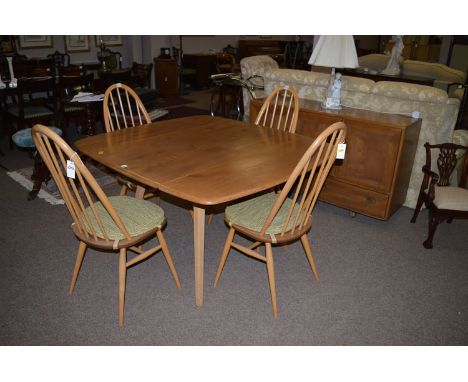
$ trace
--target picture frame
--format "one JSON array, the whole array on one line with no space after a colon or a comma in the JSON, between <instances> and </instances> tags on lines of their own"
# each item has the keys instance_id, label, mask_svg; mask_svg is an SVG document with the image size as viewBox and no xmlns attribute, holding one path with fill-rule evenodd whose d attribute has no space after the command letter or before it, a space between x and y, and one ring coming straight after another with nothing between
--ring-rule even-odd
<instances>
[{"instance_id":1,"label":"picture frame","mask_svg":"<svg viewBox=\"0 0 468 382\"><path fill-rule=\"evenodd\" d=\"M85 52L90 51L89 36L85 35L66 35L68 36L64 36L65 42L65 48L66 52Z\"/></svg>"},{"instance_id":2,"label":"picture frame","mask_svg":"<svg viewBox=\"0 0 468 382\"><path fill-rule=\"evenodd\" d=\"M96 35L95 38L95 44L98 48L101 44L101 40L107 48L108 45L109 46L120 46L123 44L122 41L122 36L120 35Z\"/></svg>"},{"instance_id":3,"label":"picture frame","mask_svg":"<svg viewBox=\"0 0 468 382\"><path fill-rule=\"evenodd\" d=\"M52 37L51 35L19 35L18 37L19 45L19 49L45 48L49 48L53 46Z\"/></svg>"}]
</instances>

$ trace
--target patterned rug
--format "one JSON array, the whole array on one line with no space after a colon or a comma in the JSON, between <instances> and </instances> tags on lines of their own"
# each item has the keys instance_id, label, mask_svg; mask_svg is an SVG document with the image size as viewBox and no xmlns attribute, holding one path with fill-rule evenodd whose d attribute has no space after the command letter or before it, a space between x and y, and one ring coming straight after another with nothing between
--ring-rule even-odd
<instances>
[{"instance_id":1,"label":"patterned rug","mask_svg":"<svg viewBox=\"0 0 468 382\"><path fill-rule=\"evenodd\" d=\"M88 161L86 165L95 178L99 185L103 188L104 192L117 184L115 177L110 174L105 168ZM43 199L52 205L65 204L52 178L45 184L43 183L37 197ZM30 179L33 172L33 167L28 167L15 171L7 172L7 175L27 189L29 191L31 191L33 186L33 181Z\"/></svg>"}]
</instances>

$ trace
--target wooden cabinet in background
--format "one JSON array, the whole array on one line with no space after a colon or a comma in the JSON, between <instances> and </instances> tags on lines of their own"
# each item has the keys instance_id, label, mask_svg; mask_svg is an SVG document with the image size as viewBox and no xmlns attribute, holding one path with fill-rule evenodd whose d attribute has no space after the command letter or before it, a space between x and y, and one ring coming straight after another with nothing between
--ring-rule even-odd
<instances>
[{"instance_id":1,"label":"wooden cabinet in background","mask_svg":"<svg viewBox=\"0 0 468 382\"><path fill-rule=\"evenodd\" d=\"M173 59L168 59L154 58L154 70L155 74L156 88L158 92L158 95L164 97L176 95L179 93L178 84L178 70L177 61Z\"/></svg>"},{"instance_id":2,"label":"wooden cabinet in background","mask_svg":"<svg viewBox=\"0 0 468 382\"><path fill-rule=\"evenodd\" d=\"M363 110L347 108L337 111L322 110L319 102L301 99L298 123L296 133L315 137L328 126L337 121L342 121L348 126L346 158L338 161L332 169L320 195L320 199L340 207L379 219L386 220L404 203L409 182L421 125L421 120L400 115L374 112ZM264 100L253 100L251 104L250 121L254 121Z\"/></svg>"}]
</instances>

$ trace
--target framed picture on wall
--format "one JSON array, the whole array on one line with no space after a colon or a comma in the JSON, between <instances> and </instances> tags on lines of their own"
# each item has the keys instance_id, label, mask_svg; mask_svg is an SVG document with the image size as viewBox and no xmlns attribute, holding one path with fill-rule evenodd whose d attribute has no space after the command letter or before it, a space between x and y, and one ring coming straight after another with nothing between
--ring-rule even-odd
<instances>
[{"instance_id":1,"label":"framed picture on wall","mask_svg":"<svg viewBox=\"0 0 468 382\"><path fill-rule=\"evenodd\" d=\"M86 52L90 50L89 40L89 36L85 35L68 35L64 37L65 41L65 50L68 52Z\"/></svg>"},{"instance_id":2,"label":"framed picture on wall","mask_svg":"<svg viewBox=\"0 0 468 382\"><path fill-rule=\"evenodd\" d=\"M19 45L20 49L37 48L47 48L52 47L52 36L50 35L21 35L19 36L18 37Z\"/></svg>"},{"instance_id":3,"label":"framed picture on wall","mask_svg":"<svg viewBox=\"0 0 468 382\"><path fill-rule=\"evenodd\" d=\"M122 45L122 36L118 35L96 35L95 38L95 43L98 48L102 42L106 46L118 46Z\"/></svg>"}]
</instances>

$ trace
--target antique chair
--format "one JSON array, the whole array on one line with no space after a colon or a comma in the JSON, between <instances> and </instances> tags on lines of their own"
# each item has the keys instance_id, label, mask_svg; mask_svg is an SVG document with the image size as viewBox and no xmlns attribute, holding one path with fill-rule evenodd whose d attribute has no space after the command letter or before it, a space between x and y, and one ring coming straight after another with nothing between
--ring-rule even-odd
<instances>
[{"instance_id":1,"label":"antique chair","mask_svg":"<svg viewBox=\"0 0 468 382\"><path fill-rule=\"evenodd\" d=\"M111 49L103 49L97 53L98 59L101 64L102 68L104 71L111 70L122 69L122 55L120 52L109 50Z\"/></svg>"},{"instance_id":2,"label":"antique chair","mask_svg":"<svg viewBox=\"0 0 468 382\"><path fill-rule=\"evenodd\" d=\"M70 64L70 55L66 53L61 53L57 50L52 54L47 55L47 59L48 58L52 60L52 66L53 74L57 77L62 74L62 69L69 66Z\"/></svg>"},{"instance_id":3,"label":"antique chair","mask_svg":"<svg viewBox=\"0 0 468 382\"><path fill-rule=\"evenodd\" d=\"M424 175L416 207L411 222L415 222L424 203L429 212L429 227L427 239L423 242L423 246L427 249L433 248L433 238L438 224L446 220L450 224L454 218L468 219L468 191L467 187L468 165L468 147L449 143L433 145L425 142L426 156L426 163L422 169ZM458 187L450 185L451 180L453 184L453 175L454 171L457 166L457 154L458 149L462 151L465 157L463 169L458 183ZM432 159L431 150L439 152L437 159L438 174L431 169Z\"/></svg>"},{"instance_id":4,"label":"antique chair","mask_svg":"<svg viewBox=\"0 0 468 382\"><path fill-rule=\"evenodd\" d=\"M230 227L216 275L213 286L216 287L231 247L249 256L266 263L271 295L274 317L277 318L277 304L272 246L278 244L284 244L300 239L304 249L315 279L319 280L307 236L312 224L312 213L319 194L337 155L338 144L345 141L346 127L344 123L338 122L330 126L317 137L295 167L279 194L270 192L227 207L225 211L225 221ZM236 232L255 242L248 247L234 242L233 239ZM258 253L253 249L265 245L265 256Z\"/></svg>"},{"instance_id":5,"label":"antique chair","mask_svg":"<svg viewBox=\"0 0 468 382\"><path fill-rule=\"evenodd\" d=\"M235 57L232 55L228 53L217 53L216 56L216 69L218 74L229 73L240 73L240 65L236 63Z\"/></svg>"},{"instance_id":6,"label":"antique chair","mask_svg":"<svg viewBox=\"0 0 468 382\"><path fill-rule=\"evenodd\" d=\"M12 127L13 122L17 125L15 130L21 130L27 125L31 126L36 123L48 123L57 124L58 109L55 79L52 77L45 77L41 78L19 78L18 85L16 93L17 103L9 104L6 109L6 114L8 121L10 139L14 131Z\"/></svg>"},{"instance_id":7,"label":"antique chair","mask_svg":"<svg viewBox=\"0 0 468 382\"><path fill-rule=\"evenodd\" d=\"M125 128L138 126L151 123L151 119L142 102L134 90L124 84L117 83L109 86L104 95L103 106L103 115L106 133ZM120 176L116 178L121 185L120 196L127 195L128 188L132 191L136 191L136 184ZM145 190L144 199L148 199L157 195L157 190ZM159 196L157 196L157 201L159 205Z\"/></svg>"},{"instance_id":8,"label":"antique chair","mask_svg":"<svg viewBox=\"0 0 468 382\"><path fill-rule=\"evenodd\" d=\"M70 102L73 97L79 92L94 92L94 77L93 73L86 75L63 75L59 77L58 84L58 89L59 107L61 123L65 139L68 135L67 133L71 120L83 127L86 124L88 116L88 110L86 106L77 102Z\"/></svg>"},{"instance_id":9,"label":"antique chair","mask_svg":"<svg viewBox=\"0 0 468 382\"><path fill-rule=\"evenodd\" d=\"M297 92L292 88L288 86L279 86L266 98L261 108L255 121L256 125L266 126L280 130L287 131L291 133L295 133L299 111L299 98Z\"/></svg>"},{"instance_id":10,"label":"antique chair","mask_svg":"<svg viewBox=\"0 0 468 382\"><path fill-rule=\"evenodd\" d=\"M87 248L91 247L97 250L119 252L119 326L123 325L124 317L126 269L161 250L166 260L177 287L180 288L180 282L166 243L162 233L162 229L166 222L164 211L158 206L147 201L125 196L117 196L107 197L92 175L80 159L79 155L70 148L65 141L47 127L36 124L33 128L33 138L40 154L47 166L65 202L73 220L71 227L79 242L77 256L69 291L73 292L78 275ZM160 244L144 251L140 245L154 237L158 238ZM136 256L128 261L127 256L127 250L135 252Z\"/></svg>"}]
</instances>

